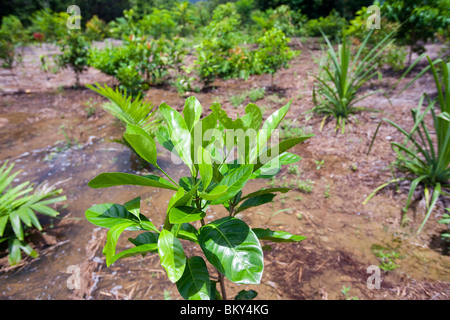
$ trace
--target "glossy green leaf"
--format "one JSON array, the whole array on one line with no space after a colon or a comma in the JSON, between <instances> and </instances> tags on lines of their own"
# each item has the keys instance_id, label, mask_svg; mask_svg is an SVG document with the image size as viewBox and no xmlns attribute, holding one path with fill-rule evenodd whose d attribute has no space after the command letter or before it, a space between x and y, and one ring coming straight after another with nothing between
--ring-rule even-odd
<instances>
[{"instance_id":1,"label":"glossy green leaf","mask_svg":"<svg viewBox=\"0 0 450 320\"><path fill-rule=\"evenodd\" d=\"M169 136L174 146L177 153L185 164L187 165L192 173L193 165L190 153L191 149L191 138L190 131L184 119L180 113L164 103L162 103L159 108L161 114L167 126Z\"/></svg>"},{"instance_id":2,"label":"glossy green leaf","mask_svg":"<svg viewBox=\"0 0 450 320\"><path fill-rule=\"evenodd\" d=\"M95 205L90 208L86 210L85 215L88 221L97 226L107 228L111 228L118 224L132 221L135 225L139 225L139 220L123 206L118 204L98 204L100 205Z\"/></svg>"},{"instance_id":3,"label":"glossy green leaf","mask_svg":"<svg viewBox=\"0 0 450 320\"><path fill-rule=\"evenodd\" d=\"M249 128L256 131L256 132L260 129L262 121L262 112L260 108L256 105L252 103L249 103L245 108L245 113L246 113L242 118L243 121L246 128Z\"/></svg>"},{"instance_id":4,"label":"glossy green leaf","mask_svg":"<svg viewBox=\"0 0 450 320\"><path fill-rule=\"evenodd\" d=\"M194 207L184 206L179 206L175 207L172 207L170 211L169 212L169 219L170 223L175 224L179 224L192 222L197 221L205 217L205 212L201 211L198 209Z\"/></svg>"},{"instance_id":5,"label":"glossy green leaf","mask_svg":"<svg viewBox=\"0 0 450 320\"><path fill-rule=\"evenodd\" d=\"M295 138L287 139L281 142L275 146L264 152L258 156L257 162L254 167L254 171L258 170L261 167L270 161L274 159L279 159L284 152L298 144L313 136L314 135L306 135L304 136Z\"/></svg>"},{"instance_id":6,"label":"glossy green leaf","mask_svg":"<svg viewBox=\"0 0 450 320\"><path fill-rule=\"evenodd\" d=\"M263 194L248 198L236 209L235 214L252 207L258 206L271 202L276 195L271 193L265 193L267 194Z\"/></svg>"},{"instance_id":7,"label":"glossy green leaf","mask_svg":"<svg viewBox=\"0 0 450 320\"><path fill-rule=\"evenodd\" d=\"M254 197L265 194L277 192L285 193L291 190L290 188L276 187L278 188L263 188L255 192L247 194L239 200L242 201L249 198Z\"/></svg>"},{"instance_id":8,"label":"glossy green leaf","mask_svg":"<svg viewBox=\"0 0 450 320\"><path fill-rule=\"evenodd\" d=\"M215 187L209 192L200 192L199 194L202 199L209 200L214 200L219 198L223 196L227 193L228 189L228 186L224 185L218 185Z\"/></svg>"},{"instance_id":9,"label":"glossy green leaf","mask_svg":"<svg viewBox=\"0 0 450 320\"><path fill-rule=\"evenodd\" d=\"M213 200L211 204L215 205L216 204L220 204L234 196L245 186L251 175L253 169L253 165L243 165L228 174L222 179L218 185L223 185L228 186L228 190L224 195L217 199Z\"/></svg>"},{"instance_id":10,"label":"glossy green leaf","mask_svg":"<svg viewBox=\"0 0 450 320\"><path fill-rule=\"evenodd\" d=\"M158 233L150 232L146 232L139 234L135 239L131 238L127 239L136 246L139 246L147 244L157 244L159 236L159 234Z\"/></svg>"},{"instance_id":11,"label":"glossy green leaf","mask_svg":"<svg viewBox=\"0 0 450 320\"><path fill-rule=\"evenodd\" d=\"M252 163L266 146L268 141L273 133L277 128L287 113L291 105L292 101L289 101L286 105L281 108L273 113L267 118L258 134L256 147L252 151L250 159Z\"/></svg>"},{"instance_id":12,"label":"glossy green leaf","mask_svg":"<svg viewBox=\"0 0 450 320\"><path fill-rule=\"evenodd\" d=\"M110 264L112 264L116 261L120 259L137 255L144 255L150 252L157 252L157 244L155 243L149 243L151 244L146 244L134 247L123 251L119 253L114 255L110 260Z\"/></svg>"},{"instance_id":13,"label":"glossy green leaf","mask_svg":"<svg viewBox=\"0 0 450 320\"><path fill-rule=\"evenodd\" d=\"M258 284L261 280L263 269L263 255L260 243L256 236L246 223L241 220L230 217L226 217L214 221L200 228L198 237L199 243L208 261L213 265L230 280L236 283L247 284Z\"/></svg>"},{"instance_id":14,"label":"glossy green leaf","mask_svg":"<svg viewBox=\"0 0 450 320\"><path fill-rule=\"evenodd\" d=\"M140 196L135 198L134 199L129 201L124 204L124 208L131 213L137 218L139 219L140 213L140 202L141 198Z\"/></svg>"},{"instance_id":15,"label":"glossy green leaf","mask_svg":"<svg viewBox=\"0 0 450 320\"><path fill-rule=\"evenodd\" d=\"M127 185L135 185L153 187L168 189L173 190L178 190L178 188L165 179L154 175L150 175L142 176L132 174L117 172L110 173L102 173L90 181L88 184L91 188L105 188L114 186Z\"/></svg>"},{"instance_id":16,"label":"glossy green leaf","mask_svg":"<svg viewBox=\"0 0 450 320\"><path fill-rule=\"evenodd\" d=\"M196 123L194 127L193 133L193 137L194 141L201 141L201 147L205 148L216 141L216 139L222 140L222 133L218 130L213 130L217 128L218 121L216 115L211 112L209 115L203 118Z\"/></svg>"},{"instance_id":17,"label":"glossy green leaf","mask_svg":"<svg viewBox=\"0 0 450 320\"><path fill-rule=\"evenodd\" d=\"M160 258L161 265L164 267L167 273L169 280L174 283L180 279L184 272L186 261L186 259L183 248L181 243L170 231L163 229L159 235L158 244L158 251Z\"/></svg>"},{"instance_id":18,"label":"glossy green leaf","mask_svg":"<svg viewBox=\"0 0 450 320\"><path fill-rule=\"evenodd\" d=\"M239 291L234 300L251 300L255 298L259 294L255 291L253 290L245 291L247 290L243 290Z\"/></svg>"},{"instance_id":19,"label":"glossy green leaf","mask_svg":"<svg viewBox=\"0 0 450 320\"><path fill-rule=\"evenodd\" d=\"M197 230L195 227L188 223L184 223L180 225L174 225L172 230L170 231L174 232L174 230L177 226L178 232L177 237L181 239L187 240L196 243L198 243L197 234Z\"/></svg>"},{"instance_id":20,"label":"glossy green leaf","mask_svg":"<svg viewBox=\"0 0 450 320\"><path fill-rule=\"evenodd\" d=\"M143 129L138 126L132 124L128 124L125 132L123 136L126 140L136 152L138 154L145 160L153 165L157 165L157 152L156 145L153 139L150 134Z\"/></svg>"},{"instance_id":21,"label":"glossy green leaf","mask_svg":"<svg viewBox=\"0 0 450 320\"><path fill-rule=\"evenodd\" d=\"M170 138L167 127L163 126L159 126L157 132L156 130L155 135L160 145L161 145L166 149L171 152L175 152L173 143L170 139Z\"/></svg>"},{"instance_id":22,"label":"glossy green leaf","mask_svg":"<svg viewBox=\"0 0 450 320\"><path fill-rule=\"evenodd\" d=\"M108 230L106 244L103 250L106 259L106 263L108 267L113 263L112 257L116 254L115 251L118 239L125 229L134 225L136 223L132 222L123 222L123 223L115 225Z\"/></svg>"},{"instance_id":23,"label":"glossy green leaf","mask_svg":"<svg viewBox=\"0 0 450 320\"><path fill-rule=\"evenodd\" d=\"M306 239L306 237L298 235L293 235L287 232L283 231L273 231L267 228L267 229L258 228L254 228L253 231L259 239L264 240L269 240L275 242L299 242L305 239Z\"/></svg>"},{"instance_id":24,"label":"glossy green leaf","mask_svg":"<svg viewBox=\"0 0 450 320\"><path fill-rule=\"evenodd\" d=\"M184 119L188 130L191 131L194 126L199 120L202 112L202 108L200 102L193 96L187 98L185 102L185 106L183 110Z\"/></svg>"},{"instance_id":25,"label":"glossy green leaf","mask_svg":"<svg viewBox=\"0 0 450 320\"><path fill-rule=\"evenodd\" d=\"M279 160L281 165L286 165L295 163L301 160L301 157L298 155L293 153L285 152L280 155Z\"/></svg>"},{"instance_id":26,"label":"glossy green leaf","mask_svg":"<svg viewBox=\"0 0 450 320\"><path fill-rule=\"evenodd\" d=\"M209 273L205 262L202 258L197 256L193 256L186 261L186 266L182 277L178 280L176 284L179 292L182 297L187 300L210 300L211 294L211 285L209 277Z\"/></svg>"},{"instance_id":27,"label":"glossy green leaf","mask_svg":"<svg viewBox=\"0 0 450 320\"><path fill-rule=\"evenodd\" d=\"M211 183L213 175L213 170L211 158L209 154L203 147L199 147L198 150L198 166L201 179L202 180L203 190L206 190L210 183Z\"/></svg>"}]
</instances>

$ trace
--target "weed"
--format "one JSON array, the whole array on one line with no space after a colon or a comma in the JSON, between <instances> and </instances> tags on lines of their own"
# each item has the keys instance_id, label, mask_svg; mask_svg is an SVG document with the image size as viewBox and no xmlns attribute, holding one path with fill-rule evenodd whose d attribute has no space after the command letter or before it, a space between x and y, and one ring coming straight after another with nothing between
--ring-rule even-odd
<instances>
[{"instance_id":1,"label":"weed","mask_svg":"<svg viewBox=\"0 0 450 320\"><path fill-rule=\"evenodd\" d=\"M352 297L351 298L348 294L351 288L352 287L348 287L344 286L343 287L341 291L342 294L344 295L346 300L359 300L358 298L354 296Z\"/></svg>"},{"instance_id":2,"label":"weed","mask_svg":"<svg viewBox=\"0 0 450 320\"><path fill-rule=\"evenodd\" d=\"M396 260L400 258L400 257L399 253L392 249L386 248L379 245L372 245L371 248L376 257L381 259L381 261L379 265L380 269L381 269L387 272L392 271L399 267L399 266L400 265L396 264Z\"/></svg>"},{"instance_id":3,"label":"weed","mask_svg":"<svg viewBox=\"0 0 450 320\"><path fill-rule=\"evenodd\" d=\"M324 197L328 199L329 198L331 197L330 185L326 185L325 188L324 193Z\"/></svg>"},{"instance_id":4,"label":"weed","mask_svg":"<svg viewBox=\"0 0 450 320\"><path fill-rule=\"evenodd\" d=\"M297 187L301 192L310 193L313 191L314 187L314 182L308 179L304 180L299 180L297 183Z\"/></svg>"},{"instance_id":5,"label":"weed","mask_svg":"<svg viewBox=\"0 0 450 320\"><path fill-rule=\"evenodd\" d=\"M293 165L289 165L288 169L288 173L291 174L299 175L300 174L300 170L298 166L298 165L291 164Z\"/></svg>"},{"instance_id":6,"label":"weed","mask_svg":"<svg viewBox=\"0 0 450 320\"><path fill-rule=\"evenodd\" d=\"M259 100L264 98L265 93L265 89L263 88L257 88L250 90L247 95L250 100L250 101L255 102Z\"/></svg>"},{"instance_id":7,"label":"weed","mask_svg":"<svg viewBox=\"0 0 450 320\"><path fill-rule=\"evenodd\" d=\"M319 160L315 160L316 166L316 170L320 170L324 165L324 160L320 160L319 162Z\"/></svg>"}]
</instances>

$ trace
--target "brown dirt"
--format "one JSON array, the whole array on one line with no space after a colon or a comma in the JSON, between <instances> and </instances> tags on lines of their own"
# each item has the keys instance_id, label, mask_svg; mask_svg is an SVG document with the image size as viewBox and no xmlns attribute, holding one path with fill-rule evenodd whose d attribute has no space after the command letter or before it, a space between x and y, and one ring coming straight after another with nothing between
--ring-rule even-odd
<instances>
[{"instance_id":1,"label":"brown dirt","mask_svg":"<svg viewBox=\"0 0 450 320\"><path fill-rule=\"evenodd\" d=\"M329 121L320 132L321 117L306 113L312 106L312 73L318 68L313 59L321 53L316 42L296 43L301 46L302 54L293 60L289 69L280 70L275 77L276 88L270 88L270 75L251 76L248 81L238 80L216 81L212 89L195 95L203 105L205 114L213 101L220 101L230 114L243 113L243 107L233 108L229 97L253 88L263 87L267 89L265 98L255 103L263 108L265 117L292 99L292 107L287 117L295 125L312 131L315 136L293 150L304 158L299 163L299 175L290 173L285 167L273 183L277 185L290 184L296 185L299 180L313 180L313 190L309 194L296 189L276 198L274 203L245 211L241 218L254 227L268 227L306 236L306 240L300 243L271 244L273 250L265 252L265 269L261 285L244 287L227 282L229 298L242 289L253 289L259 292L257 299L344 299L343 287L350 287L348 295L362 299L450 299L450 260L438 235L444 227L436 223L450 202L443 197L420 236L414 235L425 214L419 191L407 215L408 225L401 227L402 208L407 195L407 185L393 186L381 191L365 206L361 203L376 187L392 177L388 167L394 158L389 142L402 137L391 127L382 125L370 156L365 155L380 117L385 116L406 127L412 126L408 111L416 105L423 90L434 95L431 77L424 77L399 96L391 96L391 106L383 95L377 94L364 101L364 106L381 112L361 112L352 118L344 134L334 131L334 122ZM176 286L168 281L156 255L123 259L106 269L102 253L104 230L97 229L84 220L84 211L95 203L113 202L122 203L138 195L142 196L142 210L156 225L163 224L166 203L173 193L149 188L120 187L94 191L86 186L87 181L100 172L115 171L132 172L129 150L110 141L121 136L122 127L99 107L105 99L86 89L71 90L72 78L69 71L50 76L39 69L39 48L31 48L24 65L15 72L19 87L4 71L0 72L0 85L5 93L0 99L0 160L16 161L17 168L26 171L19 178L40 182L47 180L54 182L68 180L62 185L68 198L61 222L65 222L65 229L57 223L50 233L58 241L52 245L67 241L47 254L43 251L39 259L22 267L0 272L0 299L180 299ZM382 274L381 290L369 290L366 285L368 266L380 264L370 247L375 244L394 249L402 256L397 261L398 269ZM185 97L180 97L173 88L162 86L149 89L146 99L157 105L164 101L179 110L183 107ZM69 290L66 285L66 268L71 265L81 266L82 290ZM374 80L365 90L386 89L396 81L398 74L383 70L383 85ZM80 77L82 84L105 81L112 85L111 79L91 69ZM248 183L246 193L267 185L267 180ZM133 234L124 233L118 245L118 251L129 247L128 237ZM207 221L221 215L220 209L213 208L207 212ZM172 166L170 174L181 177L184 169ZM198 254L199 248L184 247L188 256ZM90 118L85 108L93 105L97 111ZM437 45L429 46L432 57L437 51ZM64 131L74 144L68 146ZM27 94L12 93L19 88ZM290 209L269 217L280 209ZM38 251L49 247L40 247L36 240ZM324 163L319 169L316 160Z\"/></svg>"}]
</instances>

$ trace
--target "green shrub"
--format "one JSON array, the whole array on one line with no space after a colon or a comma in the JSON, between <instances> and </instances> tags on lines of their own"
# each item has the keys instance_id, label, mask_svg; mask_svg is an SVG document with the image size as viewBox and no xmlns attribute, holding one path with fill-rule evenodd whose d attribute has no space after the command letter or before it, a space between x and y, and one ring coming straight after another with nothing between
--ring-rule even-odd
<instances>
[{"instance_id":1,"label":"green shrub","mask_svg":"<svg viewBox=\"0 0 450 320\"><path fill-rule=\"evenodd\" d=\"M61 52L61 54L57 55L57 63L60 68L71 68L75 73L76 80L75 81L75 87L79 87L80 84L79 79L79 75L88 68L88 61L90 44L83 35L80 30L68 30L66 36L62 40L58 42Z\"/></svg>"},{"instance_id":2,"label":"green shrub","mask_svg":"<svg viewBox=\"0 0 450 320\"><path fill-rule=\"evenodd\" d=\"M167 77L170 69L177 69L186 51L185 50L182 42L177 38L170 40L163 38L156 40L148 40L144 37L138 37L131 35L128 39L124 40L124 45L116 47L108 47L102 50L96 49L92 49L89 56L89 64L106 74L113 76L119 81L121 89L126 89L130 94L137 95L147 89L149 85L157 83Z\"/></svg>"},{"instance_id":3,"label":"green shrub","mask_svg":"<svg viewBox=\"0 0 450 320\"><path fill-rule=\"evenodd\" d=\"M439 0L435 1L421 0L402 1L392 0L383 1L381 8L382 15L392 22L396 22L400 23L396 36L397 43L410 46L410 62L412 52L418 52L419 54L425 52L424 44L429 40L434 40L437 32L443 29L448 29L450 26L450 4L448 0Z\"/></svg>"},{"instance_id":4,"label":"green shrub","mask_svg":"<svg viewBox=\"0 0 450 320\"><path fill-rule=\"evenodd\" d=\"M286 5L281 5L274 9L268 9L264 12L256 11L252 14L252 19L256 24L259 28L265 32L273 28L279 29L288 36L291 36L295 34L300 24L306 22L306 17L302 15L297 15Z\"/></svg>"},{"instance_id":5,"label":"green shrub","mask_svg":"<svg viewBox=\"0 0 450 320\"><path fill-rule=\"evenodd\" d=\"M155 8L151 14L145 15L142 19L138 21L138 27L142 35L149 35L156 39L158 39L164 36L169 39L172 39L178 32L178 27L176 21L174 20L170 11L164 9L160 10Z\"/></svg>"},{"instance_id":6,"label":"green shrub","mask_svg":"<svg viewBox=\"0 0 450 320\"><path fill-rule=\"evenodd\" d=\"M167 213L162 228L158 228L140 212L140 196L123 204L96 204L85 212L87 220L97 226L108 228L106 244L103 251L108 267L119 259L135 255L158 254L161 265L166 271L170 282L175 283L180 294L185 299L228 299L223 278L238 284L259 284L263 273L264 261L260 240L279 242L299 242L306 238L285 232L259 228L251 228L242 220L235 217L238 213L242 214L247 209L272 202L277 192L288 192L288 188L262 189L244 196L242 190L249 179L264 176L267 168L279 169L282 164L291 164L299 160L299 156L286 152L290 148L310 137L306 136L278 143L279 154L272 153L264 161L261 151L289 109L290 103L271 115L264 123L261 130L262 113L256 105L248 105L244 116L235 120L230 119L218 103L211 105L212 113L201 120L202 108L196 97L189 97L181 114L163 102L159 108L165 125L160 127L156 136L159 143L171 152L175 152L187 167L190 175L179 179L178 183L158 166L156 142L138 126L128 125L124 137L142 158L155 166L168 179L153 175L142 176L125 173L101 173L87 184L93 188L103 188L121 185L136 185L161 188L175 191L168 203ZM236 158L243 161L228 161L226 155L219 152L224 147L229 151L241 146L236 139L225 139L235 129L257 131L257 138ZM129 241L135 246L116 254L116 244L124 230L144 231ZM206 220L206 209L212 205L222 205L228 214L211 221ZM186 257L184 245L200 246L206 260L200 256ZM205 141L202 134L208 129L215 129L220 132L214 141ZM211 279L209 270L213 270L219 277ZM199 221L203 227L198 229L191 224ZM220 283L220 292L215 286Z\"/></svg>"},{"instance_id":7,"label":"green shrub","mask_svg":"<svg viewBox=\"0 0 450 320\"><path fill-rule=\"evenodd\" d=\"M14 62L21 62L22 58L21 53L17 51L17 47L24 45L28 40L29 34L23 26L20 20L16 16L10 15L2 18L2 21L0 31L0 54L1 66L2 68L11 69L13 68Z\"/></svg>"},{"instance_id":8,"label":"green shrub","mask_svg":"<svg viewBox=\"0 0 450 320\"><path fill-rule=\"evenodd\" d=\"M386 64L391 67L395 71L399 71L405 68L406 62L407 52L403 46L399 46L394 42L385 48L384 53L377 58L376 62L379 68ZM367 28L367 20L370 16L370 12L368 13L366 7L363 7L357 11L354 18L350 21L348 27L344 30L344 35L352 37L354 42L359 43L363 42L369 31ZM374 29L373 33L363 50L363 54L366 54L389 34L391 34L395 38L396 31L399 27L399 23L389 22L386 18L382 18L379 25L383 27L379 29Z\"/></svg>"},{"instance_id":9,"label":"green shrub","mask_svg":"<svg viewBox=\"0 0 450 320\"><path fill-rule=\"evenodd\" d=\"M136 35L142 35L138 27L138 18L136 14L133 9L123 10L123 17L119 17L112 21L107 24L107 34L114 38L118 39L122 38L127 37L131 34Z\"/></svg>"},{"instance_id":10,"label":"green shrub","mask_svg":"<svg viewBox=\"0 0 450 320\"><path fill-rule=\"evenodd\" d=\"M99 41L104 39L106 35L106 26L105 22L101 19L99 19L97 15L94 15L91 19L86 22L86 25L85 34L88 39L92 41Z\"/></svg>"},{"instance_id":11,"label":"green shrub","mask_svg":"<svg viewBox=\"0 0 450 320\"><path fill-rule=\"evenodd\" d=\"M11 173L14 163L9 166L7 161L0 168L0 243L8 241L8 250L9 264L14 265L20 262L22 258L21 251L34 258L39 255L26 241L26 229L34 227L41 231L42 228L38 218L35 212L54 217L60 214L56 211L48 206L66 200L65 196L56 197L62 192L62 189L55 189L44 183L35 188L27 181L13 187L12 184L14 180L20 172Z\"/></svg>"},{"instance_id":12,"label":"green shrub","mask_svg":"<svg viewBox=\"0 0 450 320\"><path fill-rule=\"evenodd\" d=\"M297 55L300 54L300 51L293 51L288 47L289 40L282 31L276 28L273 28L265 32L262 37L257 40L258 48L255 52L254 63L255 64L254 68L260 73L269 73L271 76L271 85L273 88L274 80L274 75L279 68L287 67L289 61Z\"/></svg>"},{"instance_id":13,"label":"green shrub","mask_svg":"<svg viewBox=\"0 0 450 320\"><path fill-rule=\"evenodd\" d=\"M31 26L28 28L33 32L42 34L44 37L43 41L52 42L58 41L66 35L67 31L67 21L70 16L67 12L54 12L50 9L45 9L33 13L30 19L31 21Z\"/></svg>"},{"instance_id":14,"label":"green shrub","mask_svg":"<svg viewBox=\"0 0 450 320\"><path fill-rule=\"evenodd\" d=\"M342 37L342 32L346 25L346 19L340 16L336 10L332 10L328 16L324 17L320 17L317 19L312 19L305 23L300 33L306 36L316 37L320 37L322 32L326 34L328 38L333 39Z\"/></svg>"}]
</instances>

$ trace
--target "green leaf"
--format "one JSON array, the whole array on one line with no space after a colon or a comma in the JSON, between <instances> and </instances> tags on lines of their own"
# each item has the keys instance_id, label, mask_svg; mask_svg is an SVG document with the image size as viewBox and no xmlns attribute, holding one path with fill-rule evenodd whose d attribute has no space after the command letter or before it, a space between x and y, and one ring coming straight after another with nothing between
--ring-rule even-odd
<instances>
[{"instance_id":1,"label":"green leaf","mask_svg":"<svg viewBox=\"0 0 450 320\"><path fill-rule=\"evenodd\" d=\"M262 121L262 112L260 108L256 105L252 103L249 103L245 108L245 113L246 113L242 118L243 121L246 128L250 128L256 131L256 132L260 129Z\"/></svg>"},{"instance_id":2,"label":"green leaf","mask_svg":"<svg viewBox=\"0 0 450 320\"><path fill-rule=\"evenodd\" d=\"M241 290L236 296L234 300L251 300L255 298L258 294L256 291L252 290L247 291L245 290Z\"/></svg>"},{"instance_id":3,"label":"green leaf","mask_svg":"<svg viewBox=\"0 0 450 320\"><path fill-rule=\"evenodd\" d=\"M200 102L193 96L187 98L185 102L185 106L183 110L184 119L188 130L191 131L194 126L199 120L201 116L202 110L202 108Z\"/></svg>"},{"instance_id":4,"label":"green leaf","mask_svg":"<svg viewBox=\"0 0 450 320\"><path fill-rule=\"evenodd\" d=\"M261 129L258 133L257 142L256 148L252 150L250 159L252 163L261 152L266 145L269 139L275 130L281 122L285 116L289 109L292 102L293 101L289 101L286 105L281 108L270 115L264 123Z\"/></svg>"},{"instance_id":5,"label":"green leaf","mask_svg":"<svg viewBox=\"0 0 450 320\"><path fill-rule=\"evenodd\" d=\"M247 284L258 284L261 280L263 269L263 255L260 243L256 236L246 223L241 220L230 217L225 217L214 221L200 228L198 237L199 243L208 261L213 265L230 280L236 283Z\"/></svg>"},{"instance_id":6,"label":"green leaf","mask_svg":"<svg viewBox=\"0 0 450 320\"><path fill-rule=\"evenodd\" d=\"M123 135L125 139L132 147L143 159L152 164L156 166L157 164L157 152L156 145L153 139L150 134L141 128L137 126L132 124L127 124L126 131Z\"/></svg>"},{"instance_id":7,"label":"green leaf","mask_svg":"<svg viewBox=\"0 0 450 320\"><path fill-rule=\"evenodd\" d=\"M8 252L9 250L8 259L9 263L11 266L15 265L20 262L21 258L21 252L20 248L21 244L20 240L16 238L15 239L11 238L10 238L8 242Z\"/></svg>"},{"instance_id":8,"label":"green leaf","mask_svg":"<svg viewBox=\"0 0 450 320\"><path fill-rule=\"evenodd\" d=\"M179 206L177 207L172 207L170 211L169 212L169 219L170 223L175 224L179 224L197 221L205 217L205 212L201 211L198 209L194 207L184 206Z\"/></svg>"},{"instance_id":9,"label":"green leaf","mask_svg":"<svg viewBox=\"0 0 450 320\"><path fill-rule=\"evenodd\" d=\"M138 235L135 239L131 238L127 239L136 246L139 246L147 244L157 244L159 236L159 234L158 233L150 232L145 232Z\"/></svg>"},{"instance_id":10,"label":"green leaf","mask_svg":"<svg viewBox=\"0 0 450 320\"><path fill-rule=\"evenodd\" d=\"M287 152L285 152L281 154L279 160L281 165L286 165L295 163L301 160L301 158L299 155Z\"/></svg>"},{"instance_id":11,"label":"green leaf","mask_svg":"<svg viewBox=\"0 0 450 320\"><path fill-rule=\"evenodd\" d=\"M271 148L265 152L260 153L258 156L257 162L255 165L253 170L256 171L264 165L271 161L271 160L276 159L281 156L284 152L309 138L315 135L306 135L304 136L295 138L287 139L281 142L275 146Z\"/></svg>"},{"instance_id":12,"label":"green leaf","mask_svg":"<svg viewBox=\"0 0 450 320\"><path fill-rule=\"evenodd\" d=\"M193 174L193 165L190 153L191 149L191 138L190 131L184 119L181 114L166 104L162 103L159 108L161 114L167 126L169 136L175 148L176 152L191 171Z\"/></svg>"},{"instance_id":13,"label":"green leaf","mask_svg":"<svg viewBox=\"0 0 450 320\"><path fill-rule=\"evenodd\" d=\"M204 192L201 192L199 193L200 197L206 200L214 200L226 194L228 187L224 185L218 185L212 190L208 193Z\"/></svg>"},{"instance_id":14,"label":"green leaf","mask_svg":"<svg viewBox=\"0 0 450 320\"><path fill-rule=\"evenodd\" d=\"M157 132L156 130L155 135L160 145L161 145L166 149L171 152L175 151L174 148L174 146L171 140L170 139L168 131L166 127L164 126L159 126Z\"/></svg>"},{"instance_id":15,"label":"green leaf","mask_svg":"<svg viewBox=\"0 0 450 320\"><path fill-rule=\"evenodd\" d=\"M278 192L285 193L291 190L290 188L285 188L279 187L281 188L263 188L255 192L248 194L240 199L240 201L246 200L247 199L253 197L270 193Z\"/></svg>"},{"instance_id":16,"label":"green leaf","mask_svg":"<svg viewBox=\"0 0 450 320\"><path fill-rule=\"evenodd\" d=\"M132 222L123 222L123 223L113 226L109 231L108 229L106 244L103 250L103 252L106 258L106 263L108 267L113 263L113 259L112 259L115 254L116 245L119 238L123 231L129 227L133 226L136 223Z\"/></svg>"},{"instance_id":17,"label":"green leaf","mask_svg":"<svg viewBox=\"0 0 450 320\"><path fill-rule=\"evenodd\" d=\"M195 227L188 223L184 223L180 225L174 225L171 231L174 232L175 227L176 229L177 227L178 231L177 237L181 239L187 240L196 243L198 243L197 234L197 230Z\"/></svg>"},{"instance_id":18,"label":"green leaf","mask_svg":"<svg viewBox=\"0 0 450 320\"><path fill-rule=\"evenodd\" d=\"M124 206L117 204L98 204L100 205L95 205L90 208L86 210L85 215L88 221L97 226L107 228L111 228L118 224L122 224L126 222L133 222L137 227L139 224L139 222L135 215L129 212Z\"/></svg>"},{"instance_id":19,"label":"green leaf","mask_svg":"<svg viewBox=\"0 0 450 320\"><path fill-rule=\"evenodd\" d=\"M105 188L114 186L127 185L134 185L154 187L167 189L174 190L178 190L178 188L165 179L154 175L150 175L142 176L132 174L117 172L111 173L102 173L90 181L88 184L91 188Z\"/></svg>"},{"instance_id":20,"label":"green leaf","mask_svg":"<svg viewBox=\"0 0 450 320\"><path fill-rule=\"evenodd\" d=\"M203 191L204 189L205 191L211 182L213 175L213 170L211 158L209 154L204 148L200 146L198 149L198 166L203 187Z\"/></svg>"},{"instance_id":21,"label":"green leaf","mask_svg":"<svg viewBox=\"0 0 450 320\"><path fill-rule=\"evenodd\" d=\"M160 256L160 260L161 264L166 270L169 280L174 283L178 281L182 276L184 272L186 261L186 259L181 242L173 235L170 231L163 229L159 235L158 244L158 251Z\"/></svg>"},{"instance_id":22,"label":"green leaf","mask_svg":"<svg viewBox=\"0 0 450 320\"><path fill-rule=\"evenodd\" d=\"M214 113L210 113L209 115L203 118L194 125L193 135L194 141L202 141L202 147L205 148L212 143L217 139L222 140L222 132L219 137L215 136L214 133L218 133L220 132L214 130L217 126L218 121L216 116ZM210 137L211 132L213 134Z\"/></svg>"},{"instance_id":23,"label":"green leaf","mask_svg":"<svg viewBox=\"0 0 450 320\"><path fill-rule=\"evenodd\" d=\"M235 214L252 207L258 206L271 202L276 195L272 193L266 193L268 194L263 194L248 198L239 206L235 212Z\"/></svg>"},{"instance_id":24,"label":"green leaf","mask_svg":"<svg viewBox=\"0 0 450 320\"><path fill-rule=\"evenodd\" d=\"M217 199L213 200L211 204L213 205L222 203L234 196L243 188L249 179L252 173L253 165L243 165L238 168L234 170L229 173L222 179L218 185L222 185L229 186L225 194Z\"/></svg>"},{"instance_id":25,"label":"green leaf","mask_svg":"<svg viewBox=\"0 0 450 320\"><path fill-rule=\"evenodd\" d=\"M139 196L129 201L124 204L124 208L131 213L137 218L139 219L140 217L140 203L141 197Z\"/></svg>"},{"instance_id":26,"label":"green leaf","mask_svg":"<svg viewBox=\"0 0 450 320\"><path fill-rule=\"evenodd\" d=\"M205 262L202 258L197 256L193 256L186 261L186 266L182 277L178 280L176 284L179 292L182 297L187 300L211 300L211 285L209 277L209 273Z\"/></svg>"},{"instance_id":27,"label":"green leaf","mask_svg":"<svg viewBox=\"0 0 450 320\"><path fill-rule=\"evenodd\" d=\"M23 240L24 238L23 232L19 215L17 211L14 211L9 214L9 219L15 235L19 240Z\"/></svg>"},{"instance_id":28,"label":"green leaf","mask_svg":"<svg viewBox=\"0 0 450 320\"><path fill-rule=\"evenodd\" d=\"M157 252L157 244L155 243L149 243L151 244L146 244L134 247L126 250L114 255L110 260L110 264L112 264L119 259L134 256L139 254L144 255L149 252Z\"/></svg>"},{"instance_id":29,"label":"green leaf","mask_svg":"<svg viewBox=\"0 0 450 320\"><path fill-rule=\"evenodd\" d=\"M0 218L0 236L3 236L4 231L9 218L8 216L3 216L1 217Z\"/></svg>"},{"instance_id":30,"label":"green leaf","mask_svg":"<svg viewBox=\"0 0 450 320\"><path fill-rule=\"evenodd\" d=\"M254 228L253 231L260 240L269 240L275 242L299 242L307 238L299 235L293 235L287 232L283 231L273 231L267 228L267 229L258 228Z\"/></svg>"}]
</instances>

